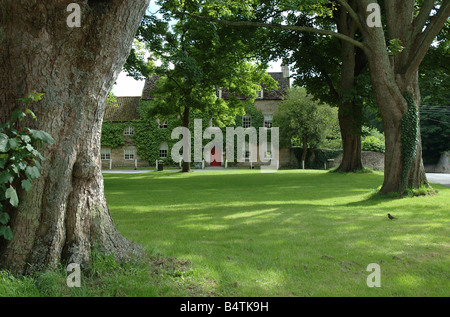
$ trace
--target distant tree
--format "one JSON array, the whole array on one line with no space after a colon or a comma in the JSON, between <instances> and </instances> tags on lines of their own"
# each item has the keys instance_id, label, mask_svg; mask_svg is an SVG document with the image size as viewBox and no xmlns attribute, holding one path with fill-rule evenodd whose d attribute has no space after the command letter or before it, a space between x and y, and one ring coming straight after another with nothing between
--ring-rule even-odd
<instances>
[{"instance_id":1,"label":"distant tree","mask_svg":"<svg viewBox=\"0 0 450 317\"><path fill-rule=\"evenodd\" d=\"M371 94L371 85L359 79L367 73L367 58L362 50L345 41L330 37L325 37L312 33L303 33L290 30L271 30L278 39L279 53L287 55L287 59L295 71L295 83L306 88L309 93L322 102L338 107L338 113L343 153L343 158L337 171L342 172L353 172L363 168L361 153L361 129L363 122L363 108ZM333 30L337 28L340 32L352 38L358 38L356 24L342 7L338 7L338 9L333 11L333 15L320 17L305 13L288 16L289 24L308 27L319 26L324 29Z\"/></svg>"},{"instance_id":2,"label":"distant tree","mask_svg":"<svg viewBox=\"0 0 450 317\"><path fill-rule=\"evenodd\" d=\"M445 152L450 150L450 23L447 23L434 45L430 49L421 66L420 73L420 82L423 98L421 112L421 130L423 145L423 159L426 164L436 164L439 160L441 153Z\"/></svg>"},{"instance_id":3,"label":"distant tree","mask_svg":"<svg viewBox=\"0 0 450 317\"><path fill-rule=\"evenodd\" d=\"M153 61L150 58L150 56L147 56L149 52L149 48L142 42L137 39L135 39L130 53L124 66L123 70L128 76L132 77L136 80L143 80L151 75L153 71L154 65Z\"/></svg>"},{"instance_id":4,"label":"distant tree","mask_svg":"<svg viewBox=\"0 0 450 317\"><path fill-rule=\"evenodd\" d=\"M226 2L211 0L202 2L202 8L210 8L209 12L192 11L187 15L204 20L234 26L268 28L317 33L336 37L364 51L369 67L373 91L382 120L386 142L384 182L380 190L383 194L394 192L404 194L408 188L418 188L424 184L428 185L422 159L422 148L418 114L417 110L420 106L419 68L426 54L447 21L450 14L450 0L434 1L401 0L394 1L354 0L318 1L304 0L255 2L239 0ZM358 39L341 31L332 31L318 27L306 27L289 24L285 18L308 10L318 16L325 14L331 15L336 6L342 7L348 14L347 18L354 22L360 35ZM265 11L269 6L274 13L271 19L258 19L258 10L262 7ZM226 14L220 14L215 9L226 4L229 8Z\"/></svg>"},{"instance_id":5,"label":"distant tree","mask_svg":"<svg viewBox=\"0 0 450 317\"><path fill-rule=\"evenodd\" d=\"M178 19L167 11L162 19L155 16L145 16L138 33L138 38L152 47L152 53L155 58L161 61L161 65L155 68L155 72L160 78L156 83L156 88L150 93L153 98L146 106L148 116L161 116L178 115L181 119L183 127L189 128L193 109L206 113L210 113L218 126L231 123L235 116L244 113L245 104L243 100L253 102L263 83L268 89L277 87L276 81L268 74L266 65L255 63L253 57L228 28L189 18ZM189 162L183 162L183 172L187 172L191 169ZM221 98L217 93L221 90L226 91L228 98Z\"/></svg>"},{"instance_id":6,"label":"distant tree","mask_svg":"<svg viewBox=\"0 0 450 317\"><path fill-rule=\"evenodd\" d=\"M314 100L312 95L307 95L305 88L293 88L288 91L286 98L281 103L278 111L274 117L274 125L280 126L280 143L284 146L299 146L303 147L302 156L303 167L306 159L308 148L315 148L325 140L327 136L333 132L333 126L338 125L337 109Z\"/></svg>"}]
</instances>

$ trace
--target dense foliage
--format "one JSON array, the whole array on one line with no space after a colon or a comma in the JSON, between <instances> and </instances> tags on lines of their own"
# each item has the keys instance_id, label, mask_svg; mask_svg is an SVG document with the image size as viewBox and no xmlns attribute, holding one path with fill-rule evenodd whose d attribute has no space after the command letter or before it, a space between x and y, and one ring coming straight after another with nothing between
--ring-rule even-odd
<instances>
[{"instance_id":1,"label":"dense foliage","mask_svg":"<svg viewBox=\"0 0 450 317\"><path fill-rule=\"evenodd\" d=\"M28 116L37 121L35 114L28 107L31 102L37 102L41 100L43 94L34 92L31 92L24 98L19 99L25 103L24 109L18 108L14 110L9 121L0 125L0 228L0 236L10 241L14 236L8 223L10 219L8 208L17 208L19 204L18 191L21 189L28 191L32 188L32 181L40 177L41 162L44 158L37 149L44 143L53 143L52 137L46 132L29 128L24 125L24 118Z\"/></svg>"},{"instance_id":2,"label":"dense foliage","mask_svg":"<svg viewBox=\"0 0 450 317\"><path fill-rule=\"evenodd\" d=\"M304 88L293 88L288 91L287 96L280 105L278 113L274 116L274 125L280 127L280 144L287 146L305 146L305 142L308 147L317 148L333 131L333 126L337 126L337 113L336 109L324 104L314 101L312 96L307 94Z\"/></svg>"},{"instance_id":3,"label":"dense foliage","mask_svg":"<svg viewBox=\"0 0 450 317\"><path fill-rule=\"evenodd\" d=\"M112 149L119 148L125 144L124 128L132 126L134 128L133 141L134 145L137 149L137 153L142 161L148 161L150 165L154 164L156 160L160 160L169 165L175 164L169 151L167 158L160 158L160 148L162 143L166 142L170 151L173 145L180 139L171 139L171 134L173 129L181 126L182 122L177 116L173 115L159 118L152 116L147 112L148 102L141 99L140 108L141 119L136 121L123 123L115 122L103 122L101 145ZM191 116L193 119L202 119L202 131L209 127L210 123L217 127L220 127L223 133L224 150L226 146L226 127L238 127L242 126L242 119L243 115L248 115L251 119L252 126L257 129L264 126L264 117L261 111L256 108L252 103L246 101L244 110L242 115L238 115L226 126L221 126L223 120L217 120L207 113L203 113L197 110L191 110ZM191 145L194 141L194 120L192 120L189 127L191 134ZM167 127L161 128L159 122L167 122ZM212 140L202 139L203 146ZM238 146L235 141L235 155L237 155L236 146ZM193 146L191 156L194 157ZM270 131L268 137L270 141Z\"/></svg>"},{"instance_id":4,"label":"dense foliage","mask_svg":"<svg viewBox=\"0 0 450 317\"><path fill-rule=\"evenodd\" d=\"M422 106L420 110L420 121L423 150L423 158L425 164L437 164L442 153L450 150L450 51L450 24L447 22L447 27L443 29L434 46L431 47L421 67L420 76L420 82L422 94Z\"/></svg>"}]
</instances>

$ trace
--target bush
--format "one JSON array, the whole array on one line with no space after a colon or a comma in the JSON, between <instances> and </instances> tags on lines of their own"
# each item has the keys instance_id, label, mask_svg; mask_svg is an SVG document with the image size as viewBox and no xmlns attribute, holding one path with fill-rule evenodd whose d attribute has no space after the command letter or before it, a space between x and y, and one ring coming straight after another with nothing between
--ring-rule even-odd
<instances>
[{"instance_id":1,"label":"bush","mask_svg":"<svg viewBox=\"0 0 450 317\"><path fill-rule=\"evenodd\" d=\"M362 150L365 151L371 151L376 152L385 153L385 139L384 134L380 132L375 128L371 128L363 126L362 129Z\"/></svg>"},{"instance_id":2,"label":"bush","mask_svg":"<svg viewBox=\"0 0 450 317\"><path fill-rule=\"evenodd\" d=\"M385 153L385 146L384 141L381 140L373 136L369 136L362 141L362 150L365 151L371 151L376 152Z\"/></svg>"}]
</instances>

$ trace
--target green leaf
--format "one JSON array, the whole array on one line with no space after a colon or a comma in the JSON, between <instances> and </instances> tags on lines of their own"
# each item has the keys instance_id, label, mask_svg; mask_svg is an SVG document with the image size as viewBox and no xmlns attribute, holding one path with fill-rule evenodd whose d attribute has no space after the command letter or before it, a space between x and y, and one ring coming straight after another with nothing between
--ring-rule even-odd
<instances>
[{"instance_id":1,"label":"green leaf","mask_svg":"<svg viewBox=\"0 0 450 317\"><path fill-rule=\"evenodd\" d=\"M27 135L22 135L21 138L25 143L29 143L31 142L31 138Z\"/></svg>"},{"instance_id":2,"label":"green leaf","mask_svg":"<svg viewBox=\"0 0 450 317\"><path fill-rule=\"evenodd\" d=\"M10 204L14 207L17 207L19 202L19 201L16 190L11 186L6 190L5 195L6 199L10 198L9 199Z\"/></svg>"},{"instance_id":3,"label":"green leaf","mask_svg":"<svg viewBox=\"0 0 450 317\"><path fill-rule=\"evenodd\" d=\"M21 184L23 189L26 189L24 190L28 191L30 190L32 186L31 187L31 182L27 179L23 180L22 180Z\"/></svg>"},{"instance_id":4,"label":"green leaf","mask_svg":"<svg viewBox=\"0 0 450 317\"><path fill-rule=\"evenodd\" d=\"M5 166L7 162L7 157L5 158L0 157L0 169L3 169Z\"/></svg>"},{"instance_id":5,"label":"green leaf","mask_svg":"<svg viewBox=\"0 0 450 317\"><path fill-rule=\"evenodd\" d=\"M35 91L31 91L26 97L26 99L28 99L34 102L37 102L41 100L43 95L45 94L43 93L39 93Z\"/></svg>"},{"instance_id":6,"label":"green leaf","mask_svg":"<svg viewBox=\"0 0 450 317\"><path fill-rule=\"evenodd\" d=\"M8 140L9 140L8 136L6 134L0 133L0 152L7 152L9 149L9 144Z\"/></svg>"},{"instance_id":7,"label":"green leaf","mask_svg":"<svg viewBox=\"0 0 450 317\"><path fill-rule=\"evenodd\" d=\"M18 163L18 168L21 170L25 170L27 166L28 165L24 162L22 161Z\"/></svg>"},{"instance_id":8,"label":"green leaf","mask_svg":"<svg viewBox=\"0 0 450 317\"><path fill-rule=\"evenodd\" d=\"M38 168L35 166L28 166L25 171L26 174L28 178L32 179L36 179L40 177L40 173Z\"/></svg>"},{"instance_id":9,"label":"green leaf","mask_svg":"<svg viewBox=\"0 0 450 317\"><path fill-rule=\"evenodd\" d=\"M9 226L0 226L0 236L2 236L7 240L11 240L13 239L13 235L12 231Z\"/></svg>"},{"instance_id":10,"label":"green leaf","mask_svg":"<svg viewBox=\"0 0 450 317\"><path fill-rule=\"evenodd\" d=\"M8 213L2 212L0 214L0 223L6 225L9 221L10 217Z\"/></svg>"},{"instance_id":11,"label":"green leaf","mask_svg":"<svg viewBox=\"0 0 450 317\"><path fill-rule=\"evenodd\" d=\"M11 115L11 121L14 121L18 119L21 120L26 116L24 112L23 112L19 109L18 108L14 110Z\"/></svg>"},{"instance_id":12,"label":"green leaf","mask_svg":"<svg viewBox=\"0 0 450 317\"><path fill-rule=\"evenodd\" d=\"M31 115L34 120L37 120L37 118L33 111L29 110L31 109L26 109L25 112L26 113Z\"/></svg>"},{"instance_id":13,"label":"green leaf","mask_svg":"<svg viewBox=\"0 0 450 317\"><path fill-rule=\"evenodd\" d=\"M0 174L0 184L9 183L7 182L12 182L13 178L13 177L9 172L3 171Z\"/></svg>"},{"instance_id":14,"label":"green leaf","mask_svg":"<svg viewBox=\"0 0 450 317\"><path fill-rule=\"evenodd\" d=\"M10 138L8 142L9 142L9 145L11 149L17 149L15 148L19 147L20 143L20 139L16 138Z\"/></svg>"},{"instance_id":15,"label":"green leaf","mask_svg":"<svg viewBox=\"0 0 450 317\"><path fill-rule=\"evenodd\" d=\"M28 129L33 138L36 139L40 140L43 142L51 144L54 142L53 137L52 139L51 135L44 131L38 130Z\"/></svg>"}]
</instances>

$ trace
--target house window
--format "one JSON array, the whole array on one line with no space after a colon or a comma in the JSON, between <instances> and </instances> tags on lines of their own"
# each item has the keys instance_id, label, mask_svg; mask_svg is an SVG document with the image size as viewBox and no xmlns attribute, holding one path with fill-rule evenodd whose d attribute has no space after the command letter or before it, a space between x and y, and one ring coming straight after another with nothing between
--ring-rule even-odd
<instances>
[{"instance_id":1,"label":"house window","mask_svg":"<svg viewBox=\"0 0 450 317\"><path fill-rule=\"evenodd\" d=\"M160 122L159 124L159 129L167 129L168 127L168 121L165 121L165 122L161 124Z\"/></svg>"},{"instance_id":2,"label":"house window","mask_svg":"<svg viewBox=\"0 0 450 317\"><path fill-rule=\"evenodd\" d=\"M217 89L216 92L216 97L218 98L222 98L222 90L221 89Z\"/></svg>"},{"instance_id":3,"label":"house window","mask_svg":"<svg viewBox=\"0 0 450 317\"><path fill-rule=\"evenodd\" d=\"M168 146L167 142L163 142L160 146L160 158L167 158L168 156Z\"/></svg>"},{"instance_id":4,"label":"house window","mask_svg":"<svg viewBox=\"0 0 450 317\"><path fill-rule=\"evenodd\" d=\"M128 126L130 127L126 127L124 131L124 135L128 135L129 136L134 135L134 127L132 126Z\"/></svg>"},{"instance_id":5,"label":"house window","mask_svg":"<svg viewBox=\"0 0 450 317\"><path fill-rule=\"evenodd\" d=\"M124 159L127 160L134 160L135 158L135 154L134 150L126 149L124 151Z\"/></svg>"},{"instance_id":6,"label":"house window","mask_svg":"<svg viewBox=\"0 0 450 317\"><path fill-rule=\"evenodd\" d=\"M256 95L256 99L263 99L263 91L262 89L257 91L256 90L257 97Z\"/></svg>"},{"instance_id":7,"label":"house window","mask_svg":"<svg viewBox=\"0 0 450 317\"><path fill-rule=\"evenodd\" d=\"M249 116L244 116L242 119L242 124L243 128L250 128L251 126L251 117Z\"/></svg>"},{"instance_id":8,"label":"house window","mask_svg":"<svg viewBox=\"0 0 450 317\"><path fill-rule=\"evenodd\" d=\"M265 115L264 118L264 127L270 129L272 128L273 124L273 115Z\"/></svg>"},{"instance_id":9,"label":"house window","mask_svg":"<svg viewBox=\"0 0 450 317\"><path fill-rule=\"evenodd\" d=\"M110 160L111 158L111 149L107 148L102 148L101 151L101 160Z\"/></svg>"}]
</instances>

